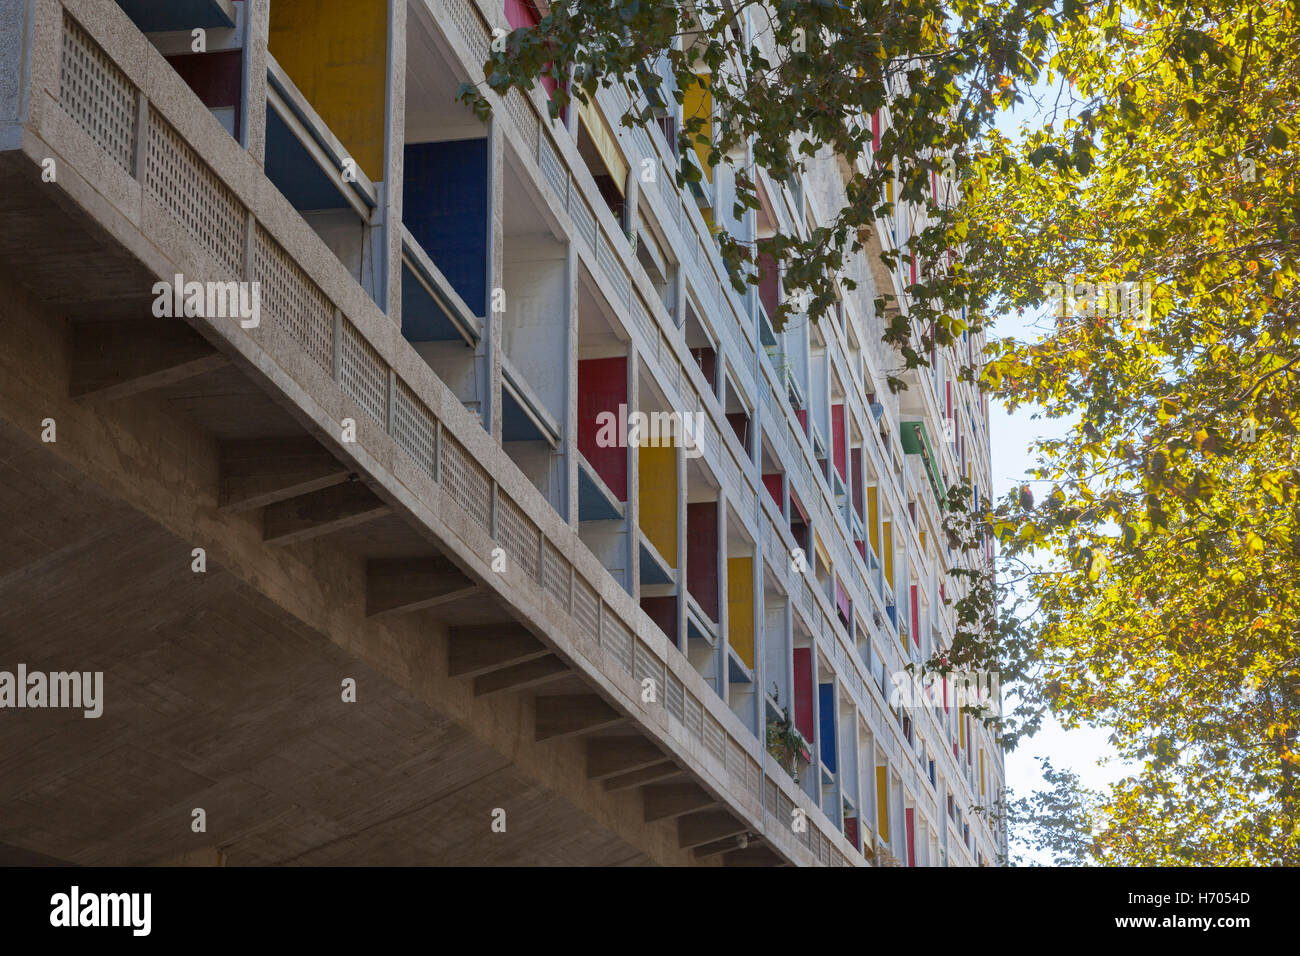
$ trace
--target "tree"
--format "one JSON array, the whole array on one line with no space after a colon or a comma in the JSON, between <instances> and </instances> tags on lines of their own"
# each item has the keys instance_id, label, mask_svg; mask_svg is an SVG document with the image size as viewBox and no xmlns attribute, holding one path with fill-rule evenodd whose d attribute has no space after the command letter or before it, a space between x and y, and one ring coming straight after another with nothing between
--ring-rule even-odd
<instances>
[{"instance_id":1,"label":"tree","mask_svg":"<svg viewBox=\"0 0 1300 956\"><path fill-rule=\"evenodd\" d=\"M1030 849L1046 852L1055 866L1075 866L1086 865L1095 861L1096 837L1095 805L1099 802L1098 795L1084 787L1077 773L1054 767L1049 758L1038 758L1042 766L1042 775L1049 788L1025 797L1013 799L1008 803L1008 819L1020 842ZM1019 855L1017 862L1031 864L1032 858Z\"/></svg>"},{"instance_id":2,"label":"tree","mask_svg":"<svg viewBox=\"0 0 1300 956\"><path fill-rule=\"evenodd\" d=\"M1035 403L1072 423L1067 439L1039 443L1038 496L1012 495L992 517L1005 557L1018 563L1027 603L1016 653L1031 679L1020 719L1032 723L1048 709L1067 727L1083 723L1109 727L1118 753L1141 769L1105 792L1097 858L1127 864L1263 864L1300 862L1296 737L1300 718L1298 461L1296 248L1300 235L1293 125L1300 100L1300 24L1293 4L1096 4L1062 23L1050 68L1064 90L1052 123L1013 142L993 135L968 192L971 229L967 265L982 294L1013 308L1047 309L1054 326L1038 342L996 342L986 381L1013 406Z\"/></svg>"},{"instance_id":3,"label":"tree","mask_svg":"<svg viewBox=\"0 0 1300 956\"><path fill-rule=\"evenodd\" d=\"M537 25L512 31L486 63L484 83L462 85L460 97L485 118L492 106L484 87L501 94L546 79L556 87L549 104L553 118L575 98L585 102L600 87L622 85L634 102L623 122L629 126L654 122L657 104L684 101L689 93L707 84L717 123L687 115L677 136L681 156L700 150L711 168L725 161L736 169L736 218L759 206L754 167L762 167L775 182L791 178L808 158L829 152L835 156L846 176L844 204L806 238L780 234L753 242L721 232L717 241L738 290L759 282L757 262L766 255L782 265L786 288L805 293L782 304L772 321L777 330L797 310L816 320L834 306L836 278L847 291L857 285L846 272L849 254L868 250L892 269L900 261L918 266L905 309L884 289L875 302L878 313L889 315L884 339L899 349L902 369L925 365L932 345L947 346L969 325L960 318L969 294L953 254L964 234L953 213L934 202L936 177L949 178L1021 80L1031 80L1045 61L1046 43L1054 24L1049 0L966 0L942 5L925 0L621 0L607 3L557 2ZM897 251L872 247L872 224L893 212L900 200L928 209L935 221ZM684 162L678 175L680 185L699 180L700 170ZM746 12L756 27L750 43L742 36ZM875 144L873 117L889 116Z\"/></svg>"}]
</instances>

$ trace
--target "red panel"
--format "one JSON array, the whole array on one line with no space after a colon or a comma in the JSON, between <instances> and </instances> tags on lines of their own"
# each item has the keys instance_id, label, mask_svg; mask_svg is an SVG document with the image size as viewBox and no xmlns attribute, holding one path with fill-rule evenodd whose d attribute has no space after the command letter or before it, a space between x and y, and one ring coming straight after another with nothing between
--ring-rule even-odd
<instances>
[{"instance_id":1,"label":"red panel","mask_svg":"<svg viewBox=\"0 0 1300 956\"><path fill-rule=\"evenodd\" d=\"M597 443L598 426L597 416L606 411L618 416L620 405L626 405L627 389L627 359L622 357L583 360L578 363L578 442L580 451L620 501L627 501L627 485L628 453L626 447L600 447Z\"/></svg>"},{"instance_id":2,"label":"red panel","mask_svg":"<svg viewBox=\"0 0 1300 956\"><path fill-rule=\"evenodd\" d=\"M866 552L866 544L865 540L859 540L855 542L857 549L862 557L865 564L867 559Z\"/></svg>"},{"instance_id":3,"label":"red panel","mask_svg":"<svg viewBox=\"0 0 1300 956\"><path fill-rule=\"evenodd\" d=\"M837 574L835 582L836 605L839 611L843 616L846 623L852 619L851 606L851 600Z\"/></svg>"},{"instance_id":4,"label":"red panel","mask_svg":"<svg viewBox=\"0 0 1300 956\"><path fill-rule=\"evenodd\" d=\"M505 16L512 30L526 28L536 25L542 19L534 0L505 0L504 5ZM552 95L556 88L556 82L550 78L542 77L541 82L548 95Z\"/></svg>"},{"instance_id":5,"label":"red panel","mask_svg":"<svg viewBox=\"0 0 1300 956\"><path fill-rule=\"evenodd\" d=\"M757 258L759 271L759 294L760 300L770 319L775 313L779 305L779 272L775 258L769 253L760 253Z\"/></svg>"},{"instance_id":6,"label":"red panel","mask_svg":"<svg viewBox=\"0 0 1300 956\"><path fill-rule=\"evenodd\" d=\"M656 623L668 638L671 643L676 644L677 622L677 596L671 595L658 597L643 597L640 602L642 608L651 619Z\"/></svg>"},{"instance_id":7,"label":"red panel","mask_svg":"<svg viewBox=\"0 0 1300 956\"><path fill-rule=\"evenodd\" d=\"M688 590L704 612L716 623L719 619L719 586L718 563L719 550L718 511L716 501L687 504L687 564L686 573Z\"/></svg>"},{"instance_id":8,"label":"red panel","mask_svg":"<svg viewBox=\"0 0 1300 956\"><path fill-rule=\"evenodd\" d=\"M858 819L850 817L845 819L845 834L850 843L856 847L859 845L858 838Z\"/></svg>"},{"instance_id":9,"label":"red panel","mask_svg":"<svg viewBox=\"0 0 1300 956\"><path fill-rule=\"evenodd\" d=\"M801 409L796 412L796 416L806 436L809 433L808 418L808 413L806 409Z\"/></svg>"},{"instance_id":10,"label":"red panel","mask_svg":"<svg viewBox=\"0 0 1300 956\"><path fill-rule=\"evenodd\" d=\"M831 423L834 465L842 480L847 481L847 454L845 408L843 404L832 405L831 412Z\"/></svg>"},{"instance_id":11,"label":"red panel","mask_svg":"<svg viewBox=\"0 0 1300 956\"><path fill-rule=\"evenodd\" d=\"M795 493L792 490L790 496L794 511L802 520L805 525L810 524L807 512Z\"/></svg>"},{"instance_id":12,"label":"red panel","mask_svg":"<svg viewBox=\"0 0 1300 956\"><path fill-rule=\"evenodd\" d=\"M504 8L507 21L512 29L519 29L536 25L541 19L539 12L532 0L505 0Z\"/></svg>"},{"instance_id":13,"label":"red panel","mask_svg":"<svg viewBox=\"0 0 1300 956\"><path fill-rule=\"evenodd\" d=\"M241 51L236 50L199 54L190 54L168 57L167 61L209 109L236 107L235 136L239 137L241 119L240 110L242 78Z\"/></svg>"},{"instance_id":14,"label":"red panel","mask_svg":"<svg viewBox=\"0 0 1300 956\"><path fill-rule=\"evenodd\" d=\"M813 727L814 723L813 712L811 648L795 648L793 652L795 713L795 727L811 744L814 740Z\"/></svg>"},{"instance_id":15,"label":"red panel","mask_svg":"<svg viewBox=\"0 0 1300 956\"><path fill-rule=\"evenodd\" d=\"M690 350L692 355L708 383L716 388L716 353L712 348L701 347Z\"/></svg>"},{"instance_id":16,"label":"red panel","mask_svg":"<svg viewBox=\"0 0 1300 956\"><path fill-rule=\"evenodd\" d=\"M881 121L880 112L877 111L872 114L872 123L873 151L878 151L881 143Z\"/></svg>"},{"instance_id":17,"label":"red panel","mask_svg":"<svg viewBox=\"0 0 1300 956\"><path fill-rule=\"evenodd\" d=\"M911 607L911 621L913 641L920 648L919 631L919 613L918 590L917 585L910 585Z\"/></svg>"},{"instance_id":18,"label":"red panel","mask_svg":"<svg viewBox=\"0 0 1300 956\"><path fill-rule=\"evenodd\" d=\"M749 447L748 441L749 423L749 416L743 412L729 413L725 416L742 447L748 451Z\"/></svg>"},{"instance_id":19,"label":"red panel","mask_svg":"<svg viewBox=\"0 0 1300 956\"><path fill-rule=\"evenodd\" d=\"M855 512L859 518L865 520L864 501L865 494L864 449L858 448L852 455L852 499Z\"/></svg>"},{"instance_id":20,"label":"red panel","mask_svg":"<svg viewBox=\"0 0 1300 956\"><path fill-rule=\"evenodd\" d=\"M762 480L778 509L782 507L783 475L778 473L773 474L766 474L762 476Z\"/></svg>"},{"instance_id":21,"label":"red panel","mask_svg":"<svg viewBox=\"0 0 1300 956\"><path fill-rule=\"evenodd\" d=\"M916 867L915 836L915 812L913 808L909 808L905 810L905 817L907 848L907 865L910 867Z\"/></svg>"}]
</instances>

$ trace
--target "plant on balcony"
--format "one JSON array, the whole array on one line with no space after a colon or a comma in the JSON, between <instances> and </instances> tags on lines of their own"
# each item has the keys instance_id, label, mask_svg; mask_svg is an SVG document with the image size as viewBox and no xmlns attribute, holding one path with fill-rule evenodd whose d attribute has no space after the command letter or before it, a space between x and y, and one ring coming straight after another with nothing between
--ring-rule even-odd
<instances>
[{"instance_id":1,"label":"plant on balcony","mask_svg":"<svg viewBox=\"0 0 1300 956\"><path fill-rule=\"evenodd\" d=\"M772 695L773 701L780 716L767 722L766 739L766 749L789 774L794 780L798 780L801 761L809 764L811 760L808 743L794 725L791 709L780 706L779 689L774 683Z\"/></svg>"}]
</instances>

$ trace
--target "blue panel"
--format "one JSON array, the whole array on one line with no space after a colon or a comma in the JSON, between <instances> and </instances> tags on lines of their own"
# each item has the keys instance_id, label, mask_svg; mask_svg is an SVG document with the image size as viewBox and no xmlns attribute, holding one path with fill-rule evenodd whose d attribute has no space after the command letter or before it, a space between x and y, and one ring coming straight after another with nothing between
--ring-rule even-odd
<instances>
[{"instance_id":1,"label":"blue panel","mask_svg":"<svg viewBox=\"0 0 1300 956\"><path fill-rule=\"evenodd\" d=\"M835 700L833 684L819 684L820 725L820 747L822 763L832 772L837 771L837 752L835 734Z\"/></svg>"},{"instance_id":2,"label":"blue panel","mask_svg":"<svg viewBox=\"0 0 1300 956\"><path fill-rule=\"evenodd\" d=\"M476 317L486 315L487 257L487 182L488 160L486 139L406 145L404 164L403 219L408 229Z\"/></svg>"},{"instance_id":3,"label":"blue panel","mask_svg":"<svg viewBox=\"0 0 1300 956\"><path fill-rule=\"evenodd\" d=\"M640 551L640 581L642 585L653 584L670 584L673 580L660 563L647 549L643 542Z\"/></svg>"},{"instance_id":4,"label":"blue panel","mask_svg":"<svg viewBox=\"0 0 1300 956\"><path fill-rule=\"evenodd\" d=\"M140 32L189 31L196 27L209 28L231 28L235 25L220 5L212 0L167 0L163 3L156 0L117 0L119 6L136 25Z\"/></svg>"},{"instance_id":5,"label":"blue panel","mask_svg":"<svg viewBox=\"0 0 1300 956\"><path fill-rule=\"evenodd\" d=\"M502 397L502 441L546 441L547 438L528 415L512 393L507 389L503 388L501 393Z\"/></svg>"},{"instance_id":6,"label":"blue panel","mask_svg":"<svg viewBox=\"0 0 1300 956\"><path fill-rule=\"evenodd\" d=\"M402 331L405 338L412 342L439 341L465 341L441 307L428 292L426 288L405 265L402 271L402 296L401 315Z\"/></svg>"},{"instance_id":7,"label":"blue panel","mask_svg":"<svg viewBox=\"0 0 1300 956\"><path fill-rule=\"evenodd\" d=\"M729 673L729 683L734 684L753 684L752 678L748 673L743 663L737 660L733 653L728 653Z\"/></svg>"},{"instance_id":8,"label":"blue panel","mask_svg":"<svg viewBox=\"0 0 1300 956\"><path fill-rule=\"evenodd\" d=\"M267 119L266 174L295 209L300 211L351 208L334 180L316 162L273 108L268 108L266 112Z\"/></svg>"},{"instance_id":9,"label":"blue panel","mask_svg":"<svg viewBox=\"0 0 1300 956\"><path fill-rule=\"evenodd\" d=\"M604 491L593 479L585 463L579 463L579 521L619 519L623 517Z\"/></svg>"}]
</instances>

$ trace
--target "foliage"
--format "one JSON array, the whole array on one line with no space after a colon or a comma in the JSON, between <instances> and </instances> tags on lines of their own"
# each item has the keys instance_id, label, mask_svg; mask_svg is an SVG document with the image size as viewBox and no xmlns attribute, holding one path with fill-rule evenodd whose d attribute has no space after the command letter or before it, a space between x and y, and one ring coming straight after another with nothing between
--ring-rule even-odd
<instances>
[{"instance_id":1,"label":"foliage","mask_svg":"<svg viewBox=\"0 0 1300 956\"><path fill-rule=\"evenodd\" d=\"M1295 191L1295 115L1300 100L1299 23L1294 5L1268 0L1260 4L1192 3L1092 5L1062 26L1051 68L1063 88L1055 122L1014 142L995 135L970 182L968 267L974 284L1009 307L1048 310L1050 326L1037 342L996 342L985 380L1014 407L1036 405L1070 424L1067 438L1038 443L1037 496L1027 486L1001 503L992 519L1005 558L1016 568L1022 608L1008 641L1028 677L1019 718L1030 728L1049 710L1067 728L1084 723L1111 727L1111 743L1136 771L1104 794L1096 855L1102 862L1128 864L1260 864L1300 862L1296 737L1300 719L1299 607L1300 549L1297 453L1297 248L1300 210ZM1151 283L1151 315L1084 298L1093 283Z\"/></svg>"},{"instance_id":2,"label":"foliage","mask_svg":"<svg viewBox=\"0 0 1300 956\"><path fill-rule=\"evenodd\" d=\"M794 780L798 780L799 763L803 754L807 752L808 745L802 735L795 727L791 708L780 708L779 690L774 683L773 690L773 698L780 715L777 719L768 719L766 733L766 749L789 774Z\"/></svg>"},{"instance_id":3,"label":"foliage","mask_svg":"<svg viewBox=\"0 0 1300 956\"><path fill-rule=\"evenodd\" d=\"M1007 808L1010 825L1015 829L1019 840L1029 848L1047 853L1054 866L1079 866L1093 862L1095 843L1095 806L1099 797L1083 787L1076 772L1054 767L1049 758L1040 758L1043 780L1049 785L1049 789L1009 801ZM1027 863L1031 860L1021 855L1016 862Z\"/></svg>"}]
</instances>

